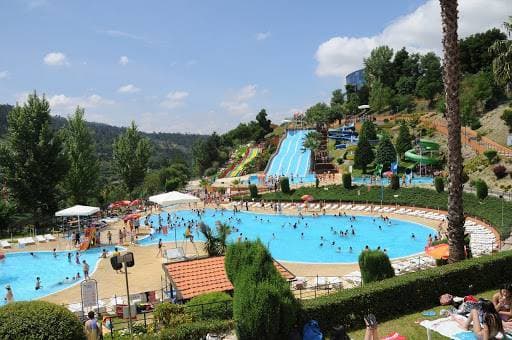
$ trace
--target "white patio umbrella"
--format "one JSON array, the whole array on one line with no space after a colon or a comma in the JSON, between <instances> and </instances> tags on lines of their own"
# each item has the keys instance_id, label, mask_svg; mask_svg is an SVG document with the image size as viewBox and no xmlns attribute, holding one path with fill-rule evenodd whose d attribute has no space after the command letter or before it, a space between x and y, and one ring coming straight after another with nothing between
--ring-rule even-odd
<instances>
[{"instance_id":1,"label":"white patio umbrella","mask_svg":"<svg viewBox=\"0 0 512 340\"><path fill-rule=\"evenodd\" d=\"M176 191L164 193L158 195L150 196L149 199L151 201L158 204L163 207L168 207L179 204L196 203L200 201L198 197L188 194L181 193ZM176 227L175 230L175 243L177 247L177 242Z\"/></svg>"},{"instance_id":2,"label":"white patio umbrella","mask_svg":"<svg viewBox=\"0 0 512 340\"><path fill-rule=\"evenodd\" d=\"M56 212L54 216L61 217L72 217L77 216L78 218L78 223L79 233L80 231L80 216L89 216L94 214L100 211L100 208L96 207L79 205L76 205Z\"/></svg>"}]
</instances>

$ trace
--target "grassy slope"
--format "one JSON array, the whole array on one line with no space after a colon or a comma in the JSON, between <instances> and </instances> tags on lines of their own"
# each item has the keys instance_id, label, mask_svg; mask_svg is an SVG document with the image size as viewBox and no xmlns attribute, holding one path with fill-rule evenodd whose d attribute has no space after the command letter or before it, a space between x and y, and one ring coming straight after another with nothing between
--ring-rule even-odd
<instances>
[{"instance_id":1,"label":"grassy slope","mask_svg":"<svg viewBox=\"0 0 512 340\"><path fill-rule=\"evenodd\" d=\"M381 198L381 192L380 187L372 187L368 190L366 186L363 186L349 190L345 189L340 185L315 188L311 187L298 189L289 195L284 194L280 192L264 194L263 198L267 200L296 201L300 201L300 197L306 194L311 194L316 200L358 202L371 202L380 204ZM512 202L504 202L504 227L501 226L501 221L502 201L494 197L488 197L482 203L472 194L464 193L464 209L467 214L477 216L488 221L504 236L508 236L512 222L512 214L506 212L512 211ZM392 204L396 204L447 210L447 192L439 193L430 189L414 187L416 188L402 188L396 191L388 188L384 188L383 193L383 201Z\"/></svg>"}]
</instances>

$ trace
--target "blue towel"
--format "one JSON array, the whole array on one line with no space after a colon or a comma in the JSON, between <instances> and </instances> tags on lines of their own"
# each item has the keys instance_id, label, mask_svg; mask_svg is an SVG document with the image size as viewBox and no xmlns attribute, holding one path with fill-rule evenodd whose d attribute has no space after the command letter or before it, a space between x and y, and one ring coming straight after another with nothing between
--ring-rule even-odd
<instances>
[{"instance_id":1,"label":"blue towel","mask_svg":"<svg viewBox=\"0 0 512 340\"><path fill-rule=\"evenodd\" d=\"M464 332L458 333L454 335L454 339L465 340L478 340L478 339L474 333L470 331L468 331Z\"/></svg>"},{"instance_id":2,"label":"blue towel","mask_svg":"<svg viewBox=\"0 0 512 340\"><path fill-rule=\"evenodd\" d=\"M426 311L422 312L423 317L424 316L431 317L436 315L436 312L433 310L428 310L430 311Z\"/></svg>"}]
</instances>

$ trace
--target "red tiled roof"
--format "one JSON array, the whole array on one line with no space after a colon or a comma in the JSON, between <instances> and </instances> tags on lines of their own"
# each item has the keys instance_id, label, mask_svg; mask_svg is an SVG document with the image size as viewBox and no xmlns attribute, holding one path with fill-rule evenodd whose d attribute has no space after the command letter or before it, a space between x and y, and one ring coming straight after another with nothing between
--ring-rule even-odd
<instances>
[{"instance_id":1,"label":"red tiled roof","mask_svg":"<svg viewBox=\"0 0 512 340\"><path fill-rule=\"evenodd\" d=\"M169 263L164 265L168 275L173 283L180 297L185 300L190 299L198 295L210 292L233 291L233 286L229 280L225 271L224 262L224 256L219 256ZM274 261L276 268L285 279L291 280L296 277L279 263Z\"/></svg>"}]
</instances>

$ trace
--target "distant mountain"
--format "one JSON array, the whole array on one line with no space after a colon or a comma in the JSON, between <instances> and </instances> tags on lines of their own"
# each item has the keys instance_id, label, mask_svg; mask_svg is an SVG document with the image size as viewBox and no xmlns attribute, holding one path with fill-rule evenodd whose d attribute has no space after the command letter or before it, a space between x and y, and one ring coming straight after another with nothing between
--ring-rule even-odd
<instances>
[{"instance_id":1,"label":"distant mountain","mask_svg":"<svg viewBox=\"0 0 512 340\"><path fill-rule=\"evenodd\" d=\"M194 134L172 133L142 133L149 139L153 145L153 154L150 160L150 168L157 169L167 164L173 159L180 158L188 162L192 160L191 151L192 144L197 140L206 138L208 136ZM102 163L110 163L112 156L112 145L115 138L127 129L106 124L93 122L88 122L87 124L95 136L97 152ZM7 134L7 114L14 107L10 105L0 105L0 140ZM64 127L66 123L66 119L59 116L53 116L52 121L53 127L58 130Z\"/></svg>"}]
</instances>

